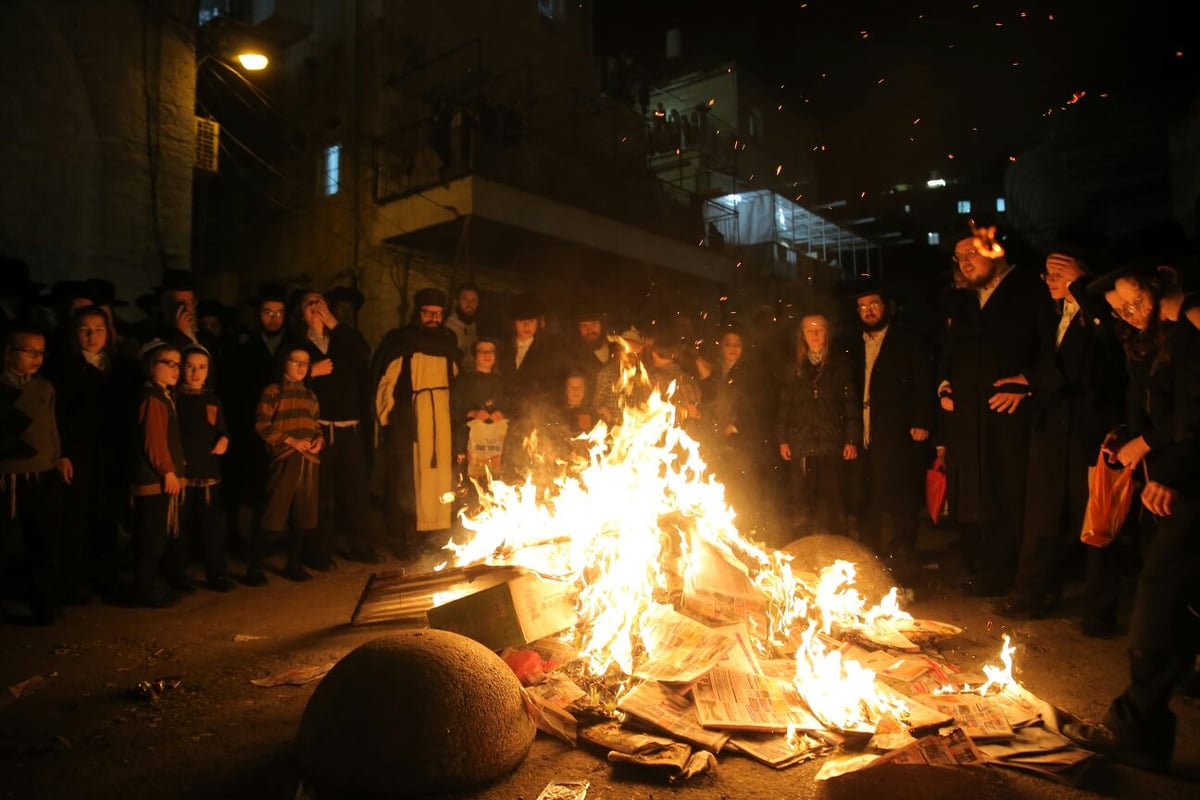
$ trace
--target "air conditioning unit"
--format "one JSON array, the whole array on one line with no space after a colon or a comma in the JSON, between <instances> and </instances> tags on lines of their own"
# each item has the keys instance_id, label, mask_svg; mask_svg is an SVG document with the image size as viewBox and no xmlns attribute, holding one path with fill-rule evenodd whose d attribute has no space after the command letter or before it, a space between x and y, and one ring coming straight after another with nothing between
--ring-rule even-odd
<instances>
[{"instance_id":1,"label":"air conditioning unit","mask_svg":"<svg viewBox=\"0 0 1200 800\"><path fill-rule=\"evenodd\" d=\"M195 155L194 166L199 169L214 173L218 171L219 143L219 136L220 126L218 122L209 118L197 116L195 120Z\"/></svg>"}]
</instances>

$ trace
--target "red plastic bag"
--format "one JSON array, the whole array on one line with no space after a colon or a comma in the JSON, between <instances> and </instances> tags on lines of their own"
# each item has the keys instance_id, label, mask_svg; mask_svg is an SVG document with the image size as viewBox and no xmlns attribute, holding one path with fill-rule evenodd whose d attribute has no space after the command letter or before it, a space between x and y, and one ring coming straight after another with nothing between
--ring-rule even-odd
<instances>
[{"instance_id":1,"label":"red plastic bag","mask_svg":"<svg viewBox=\"0 0 1200 800\"><path fill-rule=\"evenodd\" d=\"M1095 466L1089 468L1088 474L1089 496L1081 533L1081 541L1093 547L1105 547L1112 543L1129 513L1137 486L1133 476L1135 469L1119 466L1113 467L1108 464L1101 453Z\"/></svg>"},{"instance_id":2,"label":"red plastic bag","mask_svg":"<svg viewBox=\"0 0 1200 800\"><path fill-rule=\"evenodd\" d=\"M936 526L945 506L947 491L947 477L943 458L939 455L935 459L933 463L926 472L925 489L927 508L931 520Z\"/></svg>"}]
</instances>

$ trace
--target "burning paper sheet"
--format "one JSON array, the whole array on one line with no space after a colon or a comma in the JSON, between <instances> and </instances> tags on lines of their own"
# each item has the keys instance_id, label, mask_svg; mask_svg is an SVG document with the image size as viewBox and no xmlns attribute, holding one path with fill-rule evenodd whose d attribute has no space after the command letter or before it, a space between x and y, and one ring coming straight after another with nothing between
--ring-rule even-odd
<instances>
[{"instance_id":1,"label":"burning paper sheet","mask_svg":"<svg viewBox=\"0 0 1200 800\"><path fill-rule=\"evenodd\" d=\"M942 695L925 695L915 698L920 702L953 717L959 728L974 740L1003 739L1012 739L1013 731L999 703L993 698L970 694L944 694Z\"/></svg>"},{"instance_id":2,"label":"burning paper sheet","mask_svg":"<svg viewBox=\"0 0 1200 800\"><path fill-rule=\"evenodd\" d=\"M692 692L699 720L705 727L781 732L793 728L806 731L818 731L825 727L807 710L799 693L793 684L764 676L750 674L716 666L693 687Z\"/></svg>"},{"instance_id":3,"label":"burning paper sheet","mask_svg":"<svg viewBox=\"0 0 1200 800\"><path fill-rule=\"evenodd\" d=\"M687 683L698 679L725 657L735 644L734 640L680 614L669 606L654 603L641 615L641 636L647 659L635 665L634 677L669 682Z\"/></svg>"}]
</instances>

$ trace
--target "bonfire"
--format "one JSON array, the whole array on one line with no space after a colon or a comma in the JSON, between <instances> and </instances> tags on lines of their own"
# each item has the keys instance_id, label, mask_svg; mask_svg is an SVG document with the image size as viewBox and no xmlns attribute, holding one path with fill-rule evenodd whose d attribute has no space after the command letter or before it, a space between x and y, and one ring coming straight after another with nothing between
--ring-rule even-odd
<instances>
[{"instance_id":1,"label":"bonfire","mask_svg":"<svg viewBox=\"0 0 1200 800\"><path fill-rule=\"evenodd\" d=\"M551 479L510 482L494 478L479 487L479 504L461 517L464 532L445 546L454 566L512 566L572 586L578 623L558 638L578 656L562 667L592 706L619 720L650 693L653 703L688 705L703 727L721 731L717 699L731 685L752 685L775 705L759 730L783 737L799 752L821 743L845 743L844 735L938 727L952 722L936 697L1023 695L1012 677L1012 647L1005 636L1001 667L985 667L986 679L928 688L918 701L880 680L874 668L889 662L870 658L860 644L920 653L913 641L930 632L930 623L915 619L901 608L895 587L883 598L864 598L855 587L855 565L841 560L813 572L797 570L789 554L765 546L740 529L722 484L712 476L699 445L677 423L670 387L664 392L626 392L647 400L625 404L622 422L611 429L601 423L582 437L573 460L533 472ZM628 387L648 385L645 371L637 364L626 369L621 381ZM739 741L735 721L718 741ZM928 659L932 672L950 678L950 672ZM712 750L710 741L693 742Z\"/></svg>"}]
</instances>

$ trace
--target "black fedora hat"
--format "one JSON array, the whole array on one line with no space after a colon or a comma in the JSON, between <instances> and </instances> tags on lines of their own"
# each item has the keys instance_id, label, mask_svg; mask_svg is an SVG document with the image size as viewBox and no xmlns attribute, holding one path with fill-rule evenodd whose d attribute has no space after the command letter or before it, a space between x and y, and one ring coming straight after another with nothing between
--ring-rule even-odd
<instances>
[{"instance_id":1,"label":"black fedora hat","mask_svg":"<svg viewBox=\"0 0 1200 800\"><path fill-rule=\"evenodd\" d=\"M1174 220L1163 220L1136 230L1116 240L1109 251L1109 262L1117 266L1095 279L1087 286L1089 293L1100 294L1112 290L1117 280L1128 275L1153 273L1159 266L1170 266L1179 269L1200 252L1200 241L1187 235L1182 226Z\"/></svg>"},{"instance_id":2,"label":"black fedora hat","mask_svg":"<svg viewBox=\"0 0 1200 800\"><path fill-rule=\"evenodd\" d=\"M365 302L365 298L361 291L355 287L349 286L335 286L325 292L325 297L328 304L332 306L340 302L350 302L353 306L356 312L361 310Z\"/></svg>"},{"instance_id":3,"label":"black fedora hat","mask_svg":"<svg viewBox=\"0 0 1200 800\"><path fill-rule=\"evenodd\" d=\"M194 277L190 270L175 268L165 268L162 273L159 284L155 289L159 294L174 291L196 291L196 285Z\"/></svg>"},{"instance_id":4,"label":"black fedora hat","mask_svg":"<svg viewBox=\"0 0 1200 800\"><path fill-rule=\"evenodd\" d=\"M514 321L519 320L536 319L544 313L543 306L540 298L536 293L528 292L513 297L509 305L509 318Z\"/></svg>"},{"instance_id":5,"label":"black fedora hat","mask_svg":"<svg viewBox=\"0 0 1200 800\"><path fill-rule=\"evenodd\" d=\"M868 277L846 284L843 293L845 298L852 302L866 296L877 294L887 300L890 296L888 288L881 279L873 277Z\"/></svg>"},{"instance_id":6,"label":"black fedora hat","mask_svg":"<svg viewBox=\"0 0 1200 800\"><path fill-rule=\"evenodd\" d=\"M1053 238L1038 245L1038 251L1044 258L1056 254L1069 256L1080 262L1089 271L1095 273L1101 272L1111 266L1108 256L1108 251L1111 244L1108 235L1085 225L1071 224L1060 228Z\"/></svg>"},{"instance_id":7,"label":"black fedora hat","mask_svg":"<svg viewBox=\"0 0 1200 800\"><path fill-rule=\"evenodd\" d=\"M218 301L213 299L203 299L196 305L196 317L214 316L224 321L229 310L222 304Z\"/></svg>"},{"instance_id":8,"label":"black fedora hat","mask_svg":"<svg viewBox=\"0 0 1200 800\"><path fill-rule=\"evenodd\" d=\"M283 284L269 282L259 284L256 295L251 298L251 303L255 306L259 306L266 302L278 302L286 304L289 298L288 290Z\"/></svg>"},{"instance_id":9,"label":"black fedora hat","mask_svg":"<svg viewBox=\"0 0 1200 800\"><path fill-rule=\"evenodd\" d=\"M35 294L45 288L46 284L30 280L30 269L28 263L20 259L6 256L0 256L0 294L27 295Z\"/></svg>"},{"instance_id":10,"label":"black fedora hat","mask_svg":"<svg viewBox=\"0 0 1200 800\"><path fill-rule=\"evenodd\" d=\"M42 297L45 302L54 307L66 307L75 299L87 299L93 304L99 304L84 280L68 279L66 280L56 281Z\"/></svg>"},{"instance_id":11,"label":"black fedora hat","mask_svg":"<svg viewBox=\"0 0 1200 800\"><path fill-rule=\"evenodd\" d=\"M97 278L89 278L83 282L84 296L89 297L94 304L116 307L129 305L126 301L117 298L115 284L107 279Z\"/></svg>"}]
</instances>

